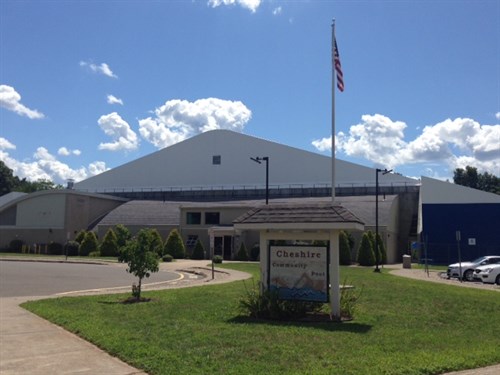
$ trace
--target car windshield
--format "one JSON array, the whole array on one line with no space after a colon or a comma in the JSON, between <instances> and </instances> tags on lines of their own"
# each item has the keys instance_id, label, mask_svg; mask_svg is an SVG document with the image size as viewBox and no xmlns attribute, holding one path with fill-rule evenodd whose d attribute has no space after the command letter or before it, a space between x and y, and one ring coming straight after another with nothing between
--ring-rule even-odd
<instances>
[{"instance_id":1,"label":"car windshield","mask_svg":"<svg viewBox=\"0 0 500 375\"><path fill-rule=\"evenodd\" d=\"M480 263L485 260L488 259L484 256L479 258L478 258L471 262L472 263Z\"/></svg>"}]
</instances>

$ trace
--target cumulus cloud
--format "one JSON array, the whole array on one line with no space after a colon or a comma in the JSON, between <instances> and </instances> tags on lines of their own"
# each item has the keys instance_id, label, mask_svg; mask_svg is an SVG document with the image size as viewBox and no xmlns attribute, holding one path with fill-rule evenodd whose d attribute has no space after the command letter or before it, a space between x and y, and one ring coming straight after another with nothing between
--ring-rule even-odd
<instances>
[{"instance_id":1,"label":"cumulus cloud","mask_svg":"<svg viewBox=\"0 0 500 375\"><path fill-rule=\"evenodd\" d=\"M45 117L44 114L36 110L31 109L22 104L21 103L21 96L13 87L6 85L0 85L0 106L10 111L17 113L18 115L25 116L31 119L40 119Z\"/></svg>"},{"instance_id":2,"label":"cumulus cloud","mask_svg":"<svg viewBox=\"0 0 500 375\"><path fill-rule=\"evenodd\" d=\"M65 147L61 147L58 151L58 155L65 156L75 155L77 156L81 155L81 151L77 149L73 150L71 150Z\"/></svg>"},{"instance_id":3,"label":"cumulus cloud","mask_svg":"<svg viewBox=\"0 0 500 375\"><path fill-rule=\"evenodd\" d=\"M118 104L123 105L123 103L122 99L120 99L112 95L107 95L107 103L112 105L114 104Z\"/></svg>"},{"instance_id":4,"label":"cumulus cloud","mask_svg":"<svg viewBox=\"0 0 500 375\"><path fill-rule=\"evenodd\" d=\"M207 98L191 102L184 100L170 100L154 111L155 116L139 120L139 132L143 138L160 149L181 141L185 139L206 131L220 129L225 129L242 132L244 127L251 117L251 112L241 101L231 101L214 98Z\"/></svg>"},{"instance_id":5,"label":"cumulus cloud","mask_svg":"<svg viewBox=\"0 0 500 375\"><path fill-rule=\"evenodd\" d=\"M261 3L261 0L208 0L208 5L212 7L213 8L223 5L240 5L240 6L249 10L254 13L257 10Z\"/></svg>"},{"instance_id":6,"label":"cumulus cloud","mask_svg":"<svg viewBox=\"0 0 500 375\"><path fill-rule=\"evenodd\" d=\"M127 122L121 118L119 114L115 112L101 116L98 121L98 123L104 133L112 138L113 142L107 143L102 143L98 146L100 150L118 151L121 150L133 150L137 149L139 142L136 133L132 130Z\"/></svg>"},{"instance_id":7,"label":"cumulus cloud","mask_svg":"<svg viewBox=\"0 0 500 375\"><path fill-rule=\"evenodd\" d=\"M107 170L105 163L101 161L92 162L88 167L81 167L77 169L73 169L66 164L61 162L44 147L39 147L30 160L19 161L9 155L6 149L14 149L17 147L4 138L0 138L0 158L13 172L18 177L33 181L41 179L47 179L59 184L63 184L69 179L73 179L79 181L103 172Z\"/></svg>"},{"instance_id":8,"label":"cumulus cloud","mask_svg":"<svg viewBox=\"0 0 500 375\"><path fill-rule=\"evenodd\" d=\"M6 139L2 137L0 137L0 150L15 149L16 149L16 146L10 142Z\"/></svg>"},{"instance_id":9,"label":"cumulus cloud","mask_svg":"<svg viewBox=\"0 0 500 375\"><path fill-rule=\"evenodd\" d=\"M481 170L487 171L498 175L500 170L500 125L482 125L472 119L464 118L448 119L434 125L426 126L416 138L410 141L406 141L404 132L407 126L404 122L394 121L387 117L379 114L362 116L361 123L351 126L348 135L340 131L336 137L336 153L342 152L349 156L363 158L372 162L377 166L394 168L400 165L422 163L426 164L435 163L444 163L453 169L471 164ZM325 138L311 142L319 151L331 150L330 142L331 138Z\"/></svg>"},{"instance_id":10,"label":"cumulus cloud","mask_svg":"<svg viewBox=\"0 0 500 375\"><path fill-rule=\"evenodd\" d=\"M500 120L500 112L497 112L495 115L496 119Z\"/></svg>"},{"instance_id":11,"label":"cumulus cloud","mask_svg":"<svg viewBox=\"0 0 500 375\"><path fill-rule=\"evenodd\" d=\"M104 63L102 63L99 65L90 62L80 61L79 66L87 68L91 70L91 71L95 73L104 75L111 78L118 78L118 76L113 73L108 64Z\"/></svg>"}]
</instances>

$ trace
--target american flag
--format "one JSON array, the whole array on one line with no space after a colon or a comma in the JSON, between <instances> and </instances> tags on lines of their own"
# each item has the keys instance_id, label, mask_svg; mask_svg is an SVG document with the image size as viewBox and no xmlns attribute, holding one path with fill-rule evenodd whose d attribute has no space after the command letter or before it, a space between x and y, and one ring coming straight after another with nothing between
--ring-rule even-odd
<instances>
[{"instance_id":1,"label":"american flag","mask_svg":"<svg viewBox=\"0 0 500 375\"><path fill-rule=\"evenodd\" d=\"M343 75L339 54L336 40L335 38L334 43L333 60L334 68L336 73L337 81L337 86L340 92L344 92L344 86Z\"/></svg>"}]
</instances>

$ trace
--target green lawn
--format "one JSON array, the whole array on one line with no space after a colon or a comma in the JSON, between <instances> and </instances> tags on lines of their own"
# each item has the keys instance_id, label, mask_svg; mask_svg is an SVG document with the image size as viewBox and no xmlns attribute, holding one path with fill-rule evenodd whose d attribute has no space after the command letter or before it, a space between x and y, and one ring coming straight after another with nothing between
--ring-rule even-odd
<instances>
[{"instance_id":1,"label":"green lawn","mask_svg":"<svg viewBox=\"0 0 500 375\"><path fill-rule=\"evenodd\" d=\"M479 290L412 280L389 275L386 268L382 274L376 274L370 269L346 267L341 269L341 278L363 290L354 321L341 323L285 323L253 320L240 316L238 301L245 291L244 282L143 293L153 301L139 304L122 304L123 295L60 298L26 303L24 307L74 332L123 360L151 374L412 374L433 374L500 363L500 294L496 291ZM231 264L225 266L258 274L258 266L254 264ZM246 281L246 287L252 287L252 281Z\"/></svg>"}]
</instances>

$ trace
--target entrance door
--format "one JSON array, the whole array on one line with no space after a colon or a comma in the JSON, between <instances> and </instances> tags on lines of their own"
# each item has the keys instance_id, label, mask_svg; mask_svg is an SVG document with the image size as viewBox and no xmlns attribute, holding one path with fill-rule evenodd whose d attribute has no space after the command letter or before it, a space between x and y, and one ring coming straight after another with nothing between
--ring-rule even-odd
<instances>
[{"instance_id":1,"label":"entrance door","mask_svg":"<svg viewBox=\"0 0 500 375\"><path fill-rule=\"evenodd\" d=\"M231 260L232 258L232 236L224 236L223 241L223 259L226 260Z\"/></svg>"},{"instance_id":2,"label":"entrance door","mask_svg":"<svg viewBox=\"0 0 500 375\"><path fill-rule=\"evenodd\" d=\"M212 255L217 255L222 256L223 254L223 237L214 237L214 254Z\"/></svg>"}]
</instances>

